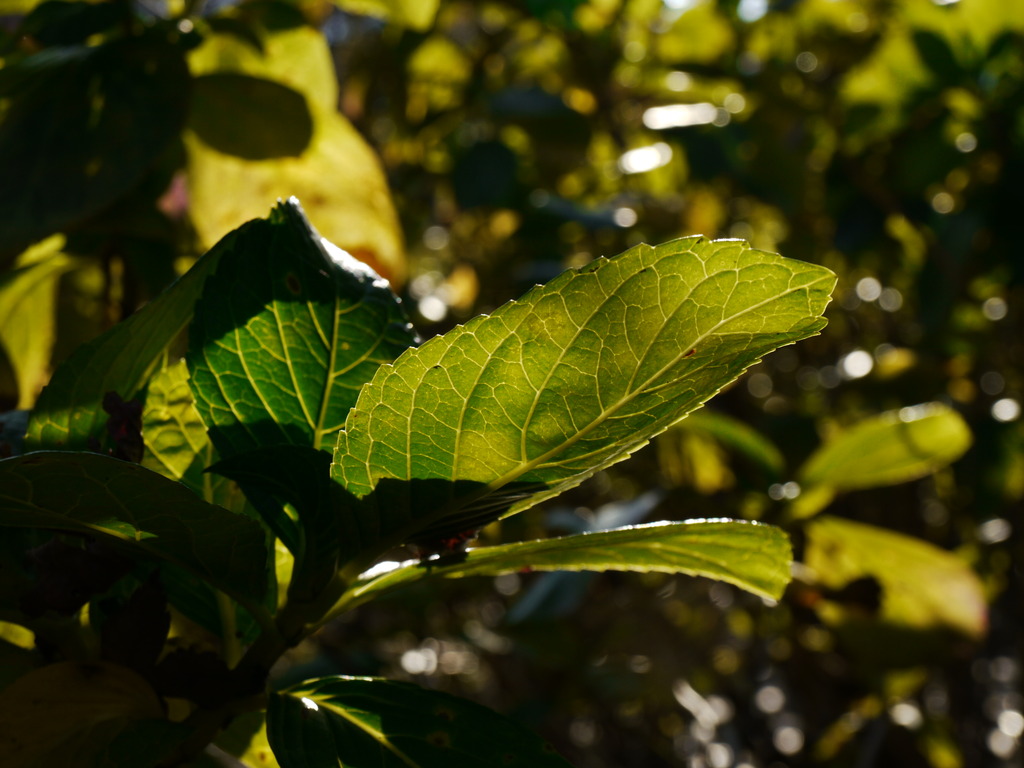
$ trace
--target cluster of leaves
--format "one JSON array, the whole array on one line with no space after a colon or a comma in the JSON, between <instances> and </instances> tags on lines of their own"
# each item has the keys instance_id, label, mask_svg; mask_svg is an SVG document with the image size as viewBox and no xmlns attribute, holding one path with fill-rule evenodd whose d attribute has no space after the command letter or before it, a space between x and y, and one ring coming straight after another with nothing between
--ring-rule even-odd
<instances>
[{"instance_id":1,"label":"cluster of leaves","mask_svg":"<svg viewBox=\"0 0 1024 768\"><path fill-rule=\"evenodd\" d=\"M789 578L789 543L780 529L738 521L670 522L461 551L456 545L480 528L552 497L626 457L694 409L770 350L817 333L835 281L829 270L753 250L746 243L688 238L594 262L421 346L385 280L312 230L295 201L227 236L166 292L73 355L57 370L29 416L23 455L0 461L5 547L2 617L12 680L0 694L0 740L14 765L44 765L72 754L81 763L139 766L185 763L218 736L244 758L267 742L280 766L377 764L386 754L409 765L508 765L568 765L518 724L461 699L382 679L335 676L310 679L281 691L264 691L272 664L326 621L395 589L420 581L536 570L627 570L710 575L768 597L779 597ZM416 546L420 559L374 565L395 547ZM264 731L237 717L266 706ZM186 323L189 335L183 361L173 353ZM27 629L34 641L22 650L17 642ZM248 738L221 730L238 722Z\"/></svg>"},{"instance_id":2,"label":"cluster of leaves","mask_svg":"<svg viewBox=\"0 0 1024 768\"><path fill-rule=\"evenodd\" d=\"M668 508L699 517L735 511L790 527L805 566L781 608L769 614L737 597L704 589L665 578L644 581L664 595L660 607L621 615L612 609L572 623L565 618L581 605L639 605L641 587L613 579L553 575L501 585L495 594L465 594L461 605L430 604L442 617L425 622L417 637L396 638L401 621L380 616L383 668L493 700L511 695L523 712L548 723L594 766L644 765L699 758L717 765L725 747L737 762L799 764L972 764L972 755L1011 756L1018 733L999 727L1021 710L1006 694L1018 685L1000 665L1018 655L1020 615L1017 513L1022 496L1021 343L1018 334L1022 276L1014 220L1021 198L1022 19L1006 3L854 0L762 4L710 1L681 3L444 4L427 35L366 34L339 48L344 105L383 157L410 240L412 307L443 327L562 267L633 244L692 232L750 238L755 246L830 266L841 276L829 334L769 358L747 382L660 439L655 449L529 525L576 530ZM481 648L465 626L496 606L509 612L494 624L514 645ZM668 694L667 678L731 706L712 729L700 706ZM467 651L478 661L424 673L402 655ZM518 689L514 681L538 664L553 672L546 692ZM756 695L763 688L785 693L782 709L760 709ZM653 487L658 495L644 505L631 502ZM626 639L640 622L647 640ZM408 620L414 605L392 606Z\"/></svg>"},{"instance_id":3,"label":"cluster of leaves","mask_svg":"<svg viewBox=\"0 0 1024 768\"><path fill-rule=\"evenodd\" d=\"M692 233L747 238L755 247L826 265L841 276L829 333L769 357L746 382L660 436L626 465L601 464L593 482L572 488L574 464L542 466L543 483L562 500L491 524L481 534L494 556L554 563L544 545L499 542L600 531L649 519L742 516L787 528L797 549L796 581L778 606L644 565L644 576L519 572L449 583L441 594L414 568L358 580L373 551L406 540L424 552L453 547L497 511L473 499L449 522L449 504L484 481L447 423L419 422L404 380L391 379L352 416L391 435L406 420L435 435L405 474L367 468L402 460L371 438L353 438L331 471L390 532L361 526L339 552L304 533L312 511L337 502L301 449L332 449L349 408L378 365L414 342L397 320L379 354L339 376L331 409L316 408L332 383L314 338L329 338L333 310L285 319L305 329L290 406L258 383L284 375L279 341L238 404L225 400L216 371L248 360L252 339L279 332L269 320L211 350L187 372L184 340L166 335L189 324L207 275L233 303L196 312L210 329L258 309L208 253L175 288L176 295L68 361L34 412L29 448L100 449L181 482L215 505L261 519L278 544L260 549L277 567L263 597L204 586L210 574L163 563L158 579L95 542L11 538L10 549L29 571L0 574L18 592L48 658L110 651L120 630L82 641L62 617L86 604L98 632L169 599L174 619L211 632L207 646L232 665L283 610L341 588L326 575L340 562L352 587L320 618L337 614L282 674L293 682L333 671L411 679L513 712L587 768L686 761L809 764L966 764L987 749L1003 759L1014 753L1016 628L1021 625L1014 512L1023 496L1019 308L1023 303L1015 221L1020 195L1024 19L1000 0L814 0L764 5L751 0L506 2L327 1L151 4L1 0L0 144L0 198L7 213L0 224L0 390L5 406L29 409L57 363L158 292L238 223L263 214L272 199L297 194L320 231L402 287L421 328L442 331L596 256ZM441 373L467 363L464 332L425 349L415 376L439 403L458 386ZM497 464L564 430L570 407L593 408L594 400L574 397L535 410L542 433L485 449ZM257 715L244 715L218 743L252 765L271 765ZM181 694L212 708L259 686L210 667L208 691ZM436 576L498 573L474 554L430 566ZM510 479L496 507L508 511L546 494ZM5 644L5 683L41 661ZM18 452L25 412L4 415L4 450ZM483 406L478 427L497 427L521 414ZM307 484L258 485L284 467ZM108 710L156 713L152 696ZM411 498L435 508L419 520L402 516ZM386 291L367 317L394 319ZM51 685L86 688L68 667ZM701 571L673 551L671 570ZM143 668L164 652L150 636ZM282 441L298 451L260 452Z\"/></svg>"}]
</instances>

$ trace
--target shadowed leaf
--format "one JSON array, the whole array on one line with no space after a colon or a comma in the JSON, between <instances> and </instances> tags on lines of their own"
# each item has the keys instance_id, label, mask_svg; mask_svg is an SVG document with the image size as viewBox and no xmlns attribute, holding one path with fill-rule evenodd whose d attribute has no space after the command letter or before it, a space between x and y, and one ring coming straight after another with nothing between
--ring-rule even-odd
<instances>
[{"instance_id":1,"label":"shadowed leaf","mask_svg":"<svg viewBox=\"0 0 1024 768\"><path fill-rule=\"evenodd\" d=\"M5 510L0 522L5 526L41 528L93 535L128 555L144 555L178 565L248 605L260 602L266 591L265 567L267 560L264 530L254 521L203 501L187 488L135 464L96 454L85 453L43 452L0 461L0 500Z\"/></svg>"},{"instance_id":2,"label":"shadowed leaf","mask_svg":"<svg viewBox=\"0 0 1024 768\"><path fill-rule=\"evenodd\" d=\"M332 677L307 681L271 697L267 725L268 738L281 768L323 768L339 766L393 766L397 768L426 768L440 764L464 768L493 768L500 766L531 768L568 768L568 763L530 731L482 706L445 693L424 690L412 684L372 678Z\"/></svg>"},{"instance_id":3,"label":"shadowed leaf","mask_svg":"<svg viewBox=\"0 0 1024 768\"><path fill-rule=\"evenodd\" d=\"M236 453L274 444L295 444L319 448L340 429L362 386L382 363L389 362L415 342L415 335L389 285L367 267L320 237L306 220L296 200L280 204L267 220L255 221L239 235L238 248L223 256L215 274L207 281L191 327L188 360L196 406L221 457Z\"/></svg>"},{"instance_id":4,"label":"shadowed leaf","mask_svg":"<svg viewBox=\"0 0 1024 768\"><path fill-rule=\"evenodd\" d=\"M236 73L224 72L198 76L194 81L189 126L203 142L223 153L251 160L267 159L301 155L312 139L313 123L305 98L291 88L273 81Z\"/></svg>"}]
</instances>

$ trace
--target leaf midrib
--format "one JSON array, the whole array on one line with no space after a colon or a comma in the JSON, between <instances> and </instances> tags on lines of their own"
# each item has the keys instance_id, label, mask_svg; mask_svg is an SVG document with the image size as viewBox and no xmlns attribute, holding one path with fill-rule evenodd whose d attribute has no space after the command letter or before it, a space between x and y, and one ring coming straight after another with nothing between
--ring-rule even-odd
<instances>
[{"instance_id":1,"label":"leaf midrib","mask_svg":"<svg viewBox=\"0 0 1024 768\"><path fill-rule=\"evenodd\" d=\"M335 704L328 698L319 698L325 694L318 695L316 691L310 691L310 699L331 712L337 715L368 735L411 768L422 768L422 766L407 755L390 741L386 734L377 729L373 728L363 721L351 715L347 709Z\"/></svg>"}]
</instances>

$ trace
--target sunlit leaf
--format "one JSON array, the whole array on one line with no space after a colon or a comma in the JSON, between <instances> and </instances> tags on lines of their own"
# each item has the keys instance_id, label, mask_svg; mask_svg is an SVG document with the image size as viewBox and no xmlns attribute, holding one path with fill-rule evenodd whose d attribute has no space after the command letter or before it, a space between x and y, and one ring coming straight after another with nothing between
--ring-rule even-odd
<instances>
[{"instance_id":1,"label":"sunlit leaf","mask_svg":"<svg viewBox=\"0 0 1024 768\"><path fill-rule=\"evenodd\" d=\"M0 525L50 529L97 536L130 556L137 555L164 560L181 567L250 605L259 602L267 591L265 534L256 521L207 503L185 487L137 465L98 454L70 452L40 452L0 461L0 501L5 509Z\"/></svg>"},{"instance_id":2,"label":"sunlit leaf","mask_svg":"<svg viewBox=\"0 0 1024 768\"><path fill-rule=\"evenodd\" d=\"M63 242L61 238L52 238L22 256L16 268L0 276L0 341L16 375L18 394L17 408L30 408L49 374L50 356L56 332L55 301L58 280L68 270L74 266L75 260L58 252Z\"/></svg>"},{"instance_id":3,"label":"sunlit leaf","mask_svg":"<svg viewBox=\"0 0 1024 768\"><path fill-rule=\"evenodd\" d=\"M18 624L0 621L0 692L20 677L43 664L42 654L35 650L35 637L32 631Z\"/></svg>"},{"instance_id":4,"label":"sunlit leaf","mask_svg":"<svg viewBox=\"0 0 1024 768\"><path fill-rule=\"evenodd\" d=\"M142 465L172 479L182 481L189 475L189 486L196 490L204 467L195 467L196 461L206 453L210 445L205 427L195 407L188 381L188 371L183 359L157 373L148 383L142 418L145 449Z\"/></svg>"},{"instance_id":5,"label":"sunlit leaf","mask_svg":"<svg viewBox=\"0 0 1024 768\"><path fill-rule=\"evenodd\" d=\"M521 766L525 768L567 768L568 763L526 728L480 705L440 692L426 690L408 683L372 678L331 677L308 681L271 696L267 729L270 743L281 768L333 768L337 766L394 766L398 768L428 768L442 764L466 768L493 768L497 766Z\"/></svg>"},{"instance_id":6,"label":"sunlit leaf","mask_svg":"<svg viewBox=\"0 0 1024 768\"><path fill-rule=\"evenodd\" d=\"M0 0L0 15L14 15L26 13L36 6L40 4L40 0Z\"/></svg>"},{"instance_id":7,"label":"sunlit leaf","mask_svg":"<svg viewBox=\"0 0 1024 768\"><path fill-rule=\"evenodd\" d=\"M766 597L779 598L790 578L791 549L787 535L775 527L743 522L715 520L711 521L662 522L591 533L472 549L465 554L406 564L379 576L369 576L353 587L346 603L359 604L380 594L426 578L458 578L530 571L622 571L678 573L721 580Z\"/></svg>"},{"instance_id":8,"label":"sunlit leaf","mask_svg":"<svg viewBox=\"0 0 1024 768\"><path fill-rule=\"evenodd\" d=\"M567 273L517 300L406 353L391 366L382 367L363 391L339 438L332 470L335 478L373 510L364 512L365 536L376 528L385 541L404 541L472 529L553 496L626 457L700 405L769 351L817 333L826 323L821 316L836 278L826 269L754 250L744 243L686 238L655 247L644 245Z\"/></svg>"},{"instance_id":9,"label":"sunlit leaf","mask_svg":"<svg viewBox=\"0 0 1024 768\"><path fill-rule=\"evenodd\" d=\"M188 360L196 406L221 457L278 443L316 447L333 442L361 388L381 364L389 362L416 341L414 333L386 282L364 265L317 235L294 200L279 205L268 220L255 221L238 233L238 247L223 256L215 274L208 279L191 327Z\"/></svg>"},{"instance_id":10,"label":"sunlit leaf","mask_svg":"<svg viewBox=\"0 0 1024 768\"><path fill-rule=\"evenodd\" d=\"M805 492L793 505L792 512L797 517L810 516L825 507L835 493L897 484L926 476L958 459L971 446L972 436L966 422L954 411L937 402L884 413L860 422L848 430L839 434L816 451L801 468L798 479Z\"/></svg>"},{"instance_id":11,"label":"sunlit leaf","mask_svg":"<svg viewBox=\"0 0 1024 768\"><path fill-rule=\"evenodd\" d=\"M388 279L400 284L405 276L404 251L400 228L382 168L375 153L346 118L337 112L338 86L330 51L321 33L307 27L268 31L263 40L263 54L233 35L212 34L189 56L193 72L202 75L242 74L263 78L288 86L305 97L313 120L313 137L300 157L252 161L219 152L188 133L190 215L202 243L211 245L241 222L264 215L269 202L294 196L301 200L310 219L326 238L364 261Z\"/></svg>"},{"instance_id":12,"label":"sunlit leaf","mask_svg":"<svg viewBox=\"0 0 1024 768\"><path fill-rule=\"evenodd\" d=\"M915 629L949 628L973 638L981 637L987 626L987 607L983 587L978 577L962 559L927 542L896 532L831 516L821 516L807 524L806 565L813 570L819 584L832 589L839 589L862 577L872 577L883 587L879 619L895 625ZM820 613L827 622L840 624L848 618L840 607L824 605Z\"/></svg>"},{"instance_id":13,"label":"sunlit leaf","mask_svg":"<svg viewBox=\"0 0 1024 768\"><path fill-rule=\"evenodd\" d=\"M393 23L421 31L425 30L432 25L439 5L439 0L334 0L335 4L347 11L352 13L369 15L382 18Z\"/></svg>"}]
</instances>

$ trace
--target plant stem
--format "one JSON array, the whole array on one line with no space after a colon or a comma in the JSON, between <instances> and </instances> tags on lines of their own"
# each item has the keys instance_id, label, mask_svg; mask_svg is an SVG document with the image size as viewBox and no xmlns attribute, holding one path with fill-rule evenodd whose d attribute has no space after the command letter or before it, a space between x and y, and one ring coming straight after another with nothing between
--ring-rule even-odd
<instances>
[{"instance_id":1,"label":"plant stem","mask_svg":"<svg viewBox=\"0 0 1024 768\"><path fill-rule=\"evenodd\" d=\"M238 636L236 606L234 602L229 596L218 590L215 594L220 618L223 653L225 663L229 669L235 668L241 659L242 652Z\"/></svg>"}]
</instances>

